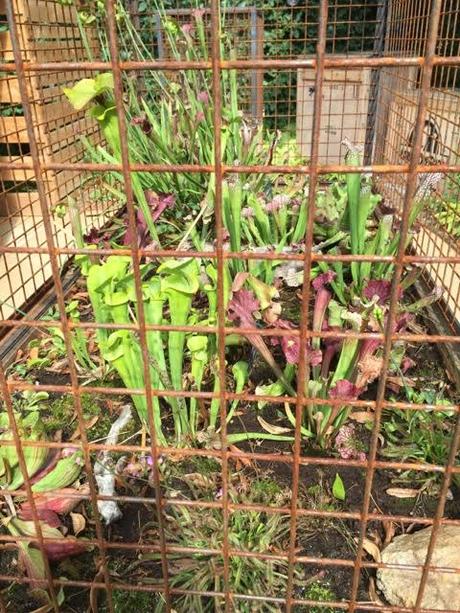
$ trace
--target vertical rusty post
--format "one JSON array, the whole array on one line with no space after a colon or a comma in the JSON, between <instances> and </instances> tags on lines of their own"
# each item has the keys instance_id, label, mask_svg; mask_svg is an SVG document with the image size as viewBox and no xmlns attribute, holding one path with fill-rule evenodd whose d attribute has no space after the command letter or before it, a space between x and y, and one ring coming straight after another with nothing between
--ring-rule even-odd
<instances>
[{"instance_id":1,"label":"vertical rusty post","mask_svg":"<svg viewBox=\"0 0 460 613\"><path fill-rule=\"evenodd\" d=\"M223 174L222 151L222 93L221 70L221 13L220 0L211 0L211 40L212 82L214 138L214 152L215 198L214 206L216 235L217 274L218 348L218 360L219 392L221 427L222 455L222 502L223 524L222 545L223 567L223 590L225 597L225 611L230 612L232 608L229 580L229 511L228 474L226 406L225 336L224 253L224 232L222 208L222 190Z\"/></svg>"},{"instance_id":2,"label":"vertical rusty post","mask_svg":"<svg viewBox=\"0 0 460 613\"><path fill-rule=\"evenodd\" d=\"M308 394L305 387L308 385L309 371L307 364L307 344L310 308L311 285L310 281L312 264L314 219L318 173L319 141L321 122L322 96L326 47L328 12L329 5L328 0L321 0L319 16L318 33L318 41L316 55L316 66L313 121L311 148L311 156L309 170L308 219L305 240L305 252L303 268L304 281L302 289L299 362L297 378L297 386L295 440L293 451L293 464L290 536L288 556L289 563L286 596L286 612L290 613L292 609L294 583L298 501L300 469L301 441L301 429L303 414L309 405L303 402Z\"/></svg>"},{"instance_id":3,"label":"vertical rusty post","mask_svg":"<svg viewBox=\"0 0 460 613\"><path fill-rule=\"evenodd\" d=\"M142 280L140 269L140 256L137 243L136 218L134 203L134 195L129 164L128 136L123 98L123 80L122 73L119 63L119 55L114 0L106 0L107 23L108 29L110 57L114 79L114 93L118 122L120 141L122 172L128 215L128 224L131 232L132 240L130 244L138 312L139 335L143 362L142 366L144 376L149 432L151 440L151 451L153 462L153 468L155 495L155 502L157 510L161 559L165 602L167 612L171 611L171 604L169 588L168 562L167 557L159 466L159 455L157 437L153 417L152 386L149 365L149 355L147 346L145 314L143 305Z\"/></svg>"},{"instance_id":4,"label":"vertical rusty post","mask_svg":"<svg viewBox=\"0 0 460 613\"><path fill-rule=\"evenodd\" d=\"M40 206L46 237L46 242L50 260L60 318L60 323L64 338L66 353L68 357L70 377L75 410L79 424L84 464L87 475L98 543L105 584L107 589L109 612L113 613L113 606L110 588L110 576L108 571L105 546L102 527L97 505L97 489L88 446L88 442L81 402L80 391L72 346L72 337L65 309L65 302L59 266L59 257L54 242L54 235L46 196L46 192L37 140L35 135L32 108L28 93L26 75L19 42L18 30L13 10L12 2L7 2L7 12L14 59L24 116L26 121L29 143ZM56 595L53 589L51 595L53 606L57 607ZM34 505L33 498L29 497L30 504Z\"/></svg>"},{"instance_id":5,"label":"vertical rusty post","mask_svg":"<svg viewBox=\"0 0 460 613\"><path fill-rule=\"evenodd\" d=\"M358 547L355 562L349 607L349 612L353 613L357 605L357 600L364 549L363 545L366 534L371 497L381 419L392 346L392 334L396 320L398 301L398 292L404 265L404 258L409 227L409 220L416 188L417 178L417 168L421 151L428 91L429 92L442 4L442 0L433 0L430 17L430 23L423 68L413 147L412 147L403 208L399 243L392 283L389 313L386 325L386 334L383 352L382 375L379 381L376 397L375 417L371 440L366 478Z\"/></svg>"}]
</instances>

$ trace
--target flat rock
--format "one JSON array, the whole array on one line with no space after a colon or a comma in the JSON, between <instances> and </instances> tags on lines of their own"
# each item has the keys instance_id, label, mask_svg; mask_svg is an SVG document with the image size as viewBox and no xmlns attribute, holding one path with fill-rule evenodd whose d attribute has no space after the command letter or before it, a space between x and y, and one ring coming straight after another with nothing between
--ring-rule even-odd
<instances>
[{"instance_id":1,"label":"flat rock","mask_svg":"<svg viewBox=\"0 0 460 613\"><path fill-rule=\"evenodd\" d=\"M455 571L453 572L430 571L422 602L422 608L438 610L460 611L460 526L441 526L437 534L435 546L431 565ZM399 568L386 568L377 570L377 585L391 605L406 607L415 607L422 571ZM413 533L396 537L382 552L382 562L386 564L411 565L417 565L424 564L431 533L431 527Z\"/></svg>"}]
</instances>

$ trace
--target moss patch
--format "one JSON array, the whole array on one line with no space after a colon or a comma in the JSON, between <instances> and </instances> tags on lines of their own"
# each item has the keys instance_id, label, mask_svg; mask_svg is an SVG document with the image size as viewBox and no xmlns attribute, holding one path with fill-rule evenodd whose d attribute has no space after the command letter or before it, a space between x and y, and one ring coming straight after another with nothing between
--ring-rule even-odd
<instances>
[{"instance_id":1,"label":"moss patch","mask_svg":"<svg viewBox=\"0 0 460 613\"><path fill-rule=\"evenodd\" d=\"M319 603L337 601L336 596L327 583L318 581L315 581L308 586L302 596L303 599L316 601ZM338 613L338 609L321 605L317 606L309 606L308 609L309 613Z\"/></svg>"},{"instance_id":2,"label":"moss patch","mask_svg":"<svg viewBox=\"0 0 460 613\"><path fill-rule=\"evenodd\" d=\"M90 441L97 441L106 437L112 424L115 420L118 413L107 408L107 396L100 397L84 393L81 397L81 404L84 418L88 425L86 433ZM65 395L56 397L49 402L47 409L42 413L44 426L47 434L51 437L57 430L62 430L62 436L63 440L68 439L75 431L78 426L78 419L75 411L74 400L72 396ZM124 436L128 437L138 429L135 419L128 424L128 430ZM96 415L98 417L97 421L92 421Z\"/></svg>"}]
</instances>

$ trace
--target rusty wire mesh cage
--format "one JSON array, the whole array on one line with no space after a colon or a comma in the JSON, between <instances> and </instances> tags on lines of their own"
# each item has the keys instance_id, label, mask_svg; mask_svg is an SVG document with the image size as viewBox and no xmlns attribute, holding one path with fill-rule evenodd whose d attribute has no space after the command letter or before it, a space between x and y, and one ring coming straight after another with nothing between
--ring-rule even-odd
<instances>
[{"instance_id":1,"label":"rusty wire mesh cage","mask_svg":"<svg viewBox=\"0 0 460 613\"><path fill-rule=\"evenodd\" d=\"M140 611L452 611L460 609L459 325L460 321L459 187L460 115L460 8L456 0L256 0L250 2L151 0L0 0L0 174L1 397L0 428L1 610ZM421 548L410 557L403 545L413 538Z\"/></svg>"}]
</instances>

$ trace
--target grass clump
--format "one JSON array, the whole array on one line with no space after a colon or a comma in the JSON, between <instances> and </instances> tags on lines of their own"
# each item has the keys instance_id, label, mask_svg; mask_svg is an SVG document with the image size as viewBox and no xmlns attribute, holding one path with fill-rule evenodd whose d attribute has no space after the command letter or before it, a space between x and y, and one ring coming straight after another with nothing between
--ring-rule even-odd
<instances>
[{"instance_id":1,"label":"grass clump","mask_svg":"<svg viewBox=\"0 0 460 613\"><path fill-rule=\"evenodd\" d=\"M238 510L231 513L229 520L229 533L230 547L238 551L262 554L285 554L289 539L289 517L285 514ZM223 542L223 521L221 509L207 509L205 513L201 508L174 505L166 510L167 515L166 534L168 543L201 549L221 549ZM231 592L261 596L280 596L285 588L287 577L287 561L280 559L261 560L255 558L232 556L230 560L229 579ZM170 586L178 589L209 591L219 591L223 589L223 561L221 556L204 553L171 557L170 570ZM230 500L234 503L256 503L262 492L266 503L281 506L287 503L290 497L290 490L278 488L268 484L268 480L255 478L247 491L241 491L241 481L234 481L229 492ZM193 611L200 613L225 610L223 600L206 600L194 595L178 596L175 606L177 611ZM245 603L239 600L238 609L241 613L278 611L278 607L269 603ZM143 535L147 538L152 538L148 533L157 529L153 523ZM143 560L158 558L157 554L144 554ZM164 606L161 602L154 611L162 611ZM219 498L221 493L218 489L215 493L215 498ZM195 499L204 498L196 494Z\"/></svg>"}]
</instances>

